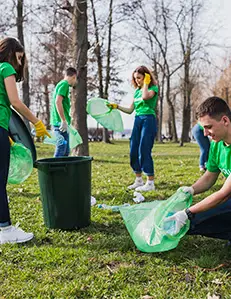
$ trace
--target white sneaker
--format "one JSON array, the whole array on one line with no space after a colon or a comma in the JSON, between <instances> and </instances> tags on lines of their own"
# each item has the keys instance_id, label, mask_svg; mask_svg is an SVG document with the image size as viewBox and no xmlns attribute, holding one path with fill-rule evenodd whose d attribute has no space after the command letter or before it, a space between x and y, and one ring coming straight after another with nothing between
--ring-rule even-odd
<instances>
[{"instance_id":1,"label":"white sneaker","mask_svg":"<svg viewBox=\"0 0 231 299\"><path fill-rule=\"evenodd\" d=\"M144 185L143 179L142 181L139 181L135 180L135 182L131 185L130 185L126 188L131 189L136 189L136 188Z\"/></svg>"},{"instance_id":2,"label":"white sneaker","mask_svg":"<svg viewBox=\"0 0 231 299\"><path fill-rule=\"evenodd\" d=\"M155 186L156 185L147 183L144 185L136 188L135 191L142 192L151 191L155 190Z\"/></svg>"},{"instance_id":3,"label":"white sneaker","mask_svg":"<svg viewBox=\"0 0 231 299\"><path fill-rule=\"evenodd\" d=\"M30 240L34 237L33 233L27 233L25 232L16 225L17 226L9 226L0 228L0 244L9 243L21 243L26 242Z\"/></svg>"}]
</instances>

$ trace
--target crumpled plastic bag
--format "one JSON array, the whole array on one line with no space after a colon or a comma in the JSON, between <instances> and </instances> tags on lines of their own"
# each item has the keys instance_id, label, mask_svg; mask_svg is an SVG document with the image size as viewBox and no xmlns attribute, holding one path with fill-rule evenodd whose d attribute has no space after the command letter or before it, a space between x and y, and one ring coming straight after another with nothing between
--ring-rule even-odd
<instances>
[{"instance_id":1,"label":"crumpled plastic bag","mask_svg":"<svg viewBox=\"0 0 231 299\"><path fill-rule=\"evenodd\" d=\"M10 162L8 178L8 183L13 184L19 184L23 182L30 176L33 169L33 162L32 155L30 150L20 143L15 143L11 146L10 153Z\"/></svg>"},{"instance_id":2,"label":"crumpled plastic bag","mask_svg":"<svg viewBox=\"0 0 231 299\"><path fill-rule=\"evenodd\" d=\"M122 207L120 211L127 229L136 246L140 251L147 252L161 252L176 248L180 240L188 231L190 224L189 219L187 222L182 228L179 233L173 236L171 233L174 229L174 221L165 222L166 217L171 215L190 206L192 202L192 195L179 190L166 200L158 200L150 202L142 203L128 207ZM165 226L167 222L168 227Z\"/></svg>"},{"instance_id":3,"label":"crumpled plastic bag","mask_svg":"<svg viewBox=\"0 0 231 299\"><path fill-rule=\"evenodd\" d=\"M139 203L145 200L145 197L140 193L135 191L133 195L134 196L133 200L135 203Z\"/></svg>"},{"instance_id":4,"label":"crumpled plastic bag","mask_svg":"<svg viewBox=\"0 0 231 299\"><path fill-rule=\"evenodd\" d=\"M79 145L83 143L83 141L80 135L76 129L71 125L68 125L69 141L70 149L72 149ZM48 131L51 137L52 138L46 137L45 136L43 143L45 144L54 145L54 146L63 144L64 140L65 141L63 136L60 134L57 136L54 131Z\"/></svg>"},{"instance_id":5,"label":"crumpled plastic bag","mask_svg":"<svg viewBox=\"0 0 231 299\"><path fill-rule=\"evenodd\" d=\"M101 98L92 98L88 100L86 109L88 114L89 114L100 124L104 127L110 130L118 132L123 132L124 128L122 118L119 110L117 109L113 109L107 106L108 103L109 105L109 101L106 100Z\"/></svg>"},{"instance_id":6,"label":"crumpled plastic bag","mask_svg":"<svg viewBox=\"0 0 231 299\"><path fill-rule=\"evenodd\" d=\"M83 143L82 137L81 137L79 133L73 126L69 125L68 128L69 135L70 137L70 142L69 140L70 145L70 149L72 149L79 145Z\"/></svg>"}]
</instances>

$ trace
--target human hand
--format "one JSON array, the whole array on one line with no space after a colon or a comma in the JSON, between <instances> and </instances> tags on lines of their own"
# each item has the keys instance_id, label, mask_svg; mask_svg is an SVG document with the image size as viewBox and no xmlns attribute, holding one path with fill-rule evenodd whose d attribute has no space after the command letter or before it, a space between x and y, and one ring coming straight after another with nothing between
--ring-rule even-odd
<instances>
[{"instance_id":1,"label":"human hand","mask_svg":"<svg viewBox=\"0 0 231 299\"><path fill-rule=\"evenodd\" d=\"M14 141L12 140L10 136L8 136L10 144L10 146L13 146L14 145Z\"/></svg>"},{"instance_id":2,"label":"human hand","mask_svg":"<svg viewBox=\"0 0 231 299\"><path fill-rule=\"evenodd\" d=\"M49 136L47 137L51 138L50 134L47 132L49 131L47 131L45 126L41 120L38 121L38 122L34 124L35 129L36 133L36 137L42 137Z\"/></svg>"},{"instance_id":3,"label":"human hand","mask_svg":"<svg viewBox=\"0 0 231 299\"><path fill-rule=\"evenodd\" d=\"M66 121L62 121L60 126L59 129L61 132L66 132L68 127L68 125Z\"/></svg>"},{"instance_id":4,"label":"human hand","mask_svg":"<svg viewBox=\"0 0 231 299\"><path fill-rule=\"evenodd\" d=\"M107 107L114 109L118 109L118 104L114 103L110 103L106 105L109 106Z\"/></svg>"},{"instance_id":5,"label":"human hand","mask_svg":"<svg viewBox=\"0 0 231 299\"><path fill-rule=\"evenodd\" d=\"M185 210L184 210L176 212L174 215L173 215L169 217L165 218L164 222L174 221L175 223L175 229L172 235L174 235L178 234L181 229L186 223L188 219L188 215L186 214Z\"/></svg>"},{"instance_id":6,"label":"human hand","mask_svg":"<svg viewBox=\"0 0 231 299\"><path fill-rule=\"evenodd\" d=\"M151 81L151 76L149 74L145 73L144 80L144 84L149 85Z\"/></svg>"},{"instance_id":7,"label":"human hand","mask_svg":"<svg viewBox=\"0 0 231 299\"><path fill-rule=\"evenodd\" d=\"M182 187L181 187L177 190L181 190L185 193L191 193L189 194L194 195L194 191L195 192L192 186L184 186Z\"/></svg>"}]
</instances>

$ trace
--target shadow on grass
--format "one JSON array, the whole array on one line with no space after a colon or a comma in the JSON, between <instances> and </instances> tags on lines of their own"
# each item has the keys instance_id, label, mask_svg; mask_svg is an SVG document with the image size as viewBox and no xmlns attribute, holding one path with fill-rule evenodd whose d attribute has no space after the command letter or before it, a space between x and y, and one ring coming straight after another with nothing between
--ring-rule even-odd
<instances>
[{"instance_id":1,"label":"shadow on grass","mask_svg":"<svg viewBox=\"0 0 231 299\"><path fill-rule=\"evenodd\" d=\"M35 193L27 192L26 190L19 193L20 192L9 192L9 194L10 198L15 199L13 198L18 198L19 196L23 196L23 197L31 199L35 199L39 197L40 195L40 193Z\"/></svg>"},{"instance_id":2,"label":"shadow on grass","mask_svg":"<svg viewBox=\"0 0 231 299\"><path fill-rule=\"evenodd\" d=\"M231 270L230 254L231 248L224 247L225 241L198 236L186 236L182 239L177 248L169 251L156 253L145 253L138 250L130 236L124 224L118 219L114 219L113 223L108 224L106 223L92 222L90 226L77 230L68 231L60 230L48 230L43 233L32 241L25 244L19 244L18 247L39 247L48 249L59 248L65 250L83 250L86 256L91 255L91 252L97 252L98 255L103 255L111 253L127 256L129 260L132 258L136 263L136 259L143 258L143 266L153 263L155 264L157 259L162 260L163 266L178 267L182 267L190 271L212 272L216 271L224 274Z\"/></svg>"},{"instance_id":3,"label":"shadow on grass","mask_svg":"<svg viewBox=\"0 0 231 299\"><path fill-rule=\"evenodd\" d=\"M125 162L116 160L117 161L102 159L94 159L95 162L105 163L109 163L112 164L110 163L115 164L125 164Z\"/></svg>"}]
</instances>

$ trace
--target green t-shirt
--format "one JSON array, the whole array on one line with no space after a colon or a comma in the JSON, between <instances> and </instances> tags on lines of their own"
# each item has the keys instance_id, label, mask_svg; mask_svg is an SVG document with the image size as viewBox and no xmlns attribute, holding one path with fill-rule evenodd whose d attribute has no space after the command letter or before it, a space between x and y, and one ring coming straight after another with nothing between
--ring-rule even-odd
<instances>
[{"instance_id":1,"label":"green t-shirt","mask_svg":"<svg viewBox=\"0 0 231 299\"><path fill-rule=\"evenodd\" d=\"M203 126L199 123L201 122L198 122L199 128L202 130L204 130Z\"/></svg>"},{"instance_id":2,"label":"green t-shirt","mask_svg":"<svg viewBox=\"0 0 231 299\"><path fill-rule=\"evenodd\" d=\"M56 99L58 95L59 95L63 97L62 106L63 104L64 115L68 124L70 125L71 121L70 113L70 109L71 105L69 95L69 85L67 81L65 80L61 80L56 86L53 94L51 106L51 115L50 124L53 126L60 126L61 122L61 119L57 110L56 103Z\"/></svg>"},{"instance_id":3,"label":"green t-shirt","mask_svg":"<svg viewBox=\"0 0 231 299\"><path fill-rule=\"evenodd\" d=\"M223 141L216 142L212 141L211 142L209 156L208 162L207 162L206 166L209 172L221 172L226 178L230 175L231 171L231 145L227 146L225 145Z\"/></svg>"},{"instance_id":4,"label":"green t-shirt","mask_svg":"<svg viewBox=\"0 0 231 299\"><path fill-rule=\"evenodd\" d=\"M7 94L5 86L4 81L5 78L16 74L16 72L12 65L6 62L2 62L1 64L0 62L0 127L4 128L4 129L8 130L10 118L11 116L10 104L11 105Z\"/></svg>"},{"instance_id":5,"label":"green t-shirt","mask_svg":"<svg viewBox=\"0 0 231 299\"><path fill-rule=\"evenodd\" d=\"M152 114L156 116L155 109L157 104L158 94L158 86L154 85L148 88L149 92L151 90L155 91L155 93L153 97L147 100L143 100L142 97L142 89L138 88L136 90L134 96L134 103L135 111L137 116L142 115L148 115Z\"/></svg>"}]
</instances>

